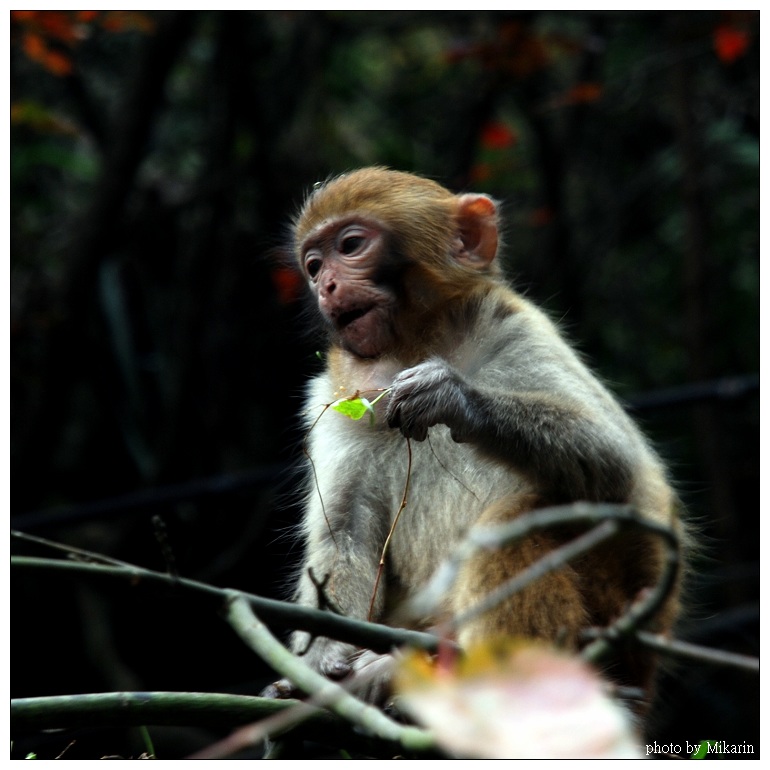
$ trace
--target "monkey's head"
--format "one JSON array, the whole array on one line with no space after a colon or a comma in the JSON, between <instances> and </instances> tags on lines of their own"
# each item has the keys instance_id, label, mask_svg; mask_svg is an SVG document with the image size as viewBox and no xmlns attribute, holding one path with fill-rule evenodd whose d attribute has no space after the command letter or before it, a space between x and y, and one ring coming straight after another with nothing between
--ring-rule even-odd
<instances>
[{"instance_id":1,"label":"monkey's head","mask_svg":"<svg viewBox=\"0 0 770 770\"><path fill-rule=\"evenodd\" d=\"M323 315L343 347L359 358L374 358L397 351L405 340L404 330L413 338L416 325L427 323L440 307L484 289L500 273L495 260L498 243L497 210L491 198L478 194L455 195L433 181L405 173L379 168L367 168L340 176L316 188L307 199L294 224L295 254Z\"/></svg>"}]
</instances>

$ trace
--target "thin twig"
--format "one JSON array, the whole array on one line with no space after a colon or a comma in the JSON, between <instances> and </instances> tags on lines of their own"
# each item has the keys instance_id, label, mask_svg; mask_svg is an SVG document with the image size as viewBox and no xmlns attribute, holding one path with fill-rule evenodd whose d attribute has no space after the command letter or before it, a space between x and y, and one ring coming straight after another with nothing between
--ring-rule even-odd
<instances>
[{"instance_id":1,"label":"thin twig","mask_svg":"<svg viewBox=\"0 0 770 770\"><path fill-rule=\"evenodd\" d=\"M755 657L711 648L665 637L665 636L638 629L634 632L634 638L640 643L657 651L672 657L679 657L706 663L739 669L754 673L759 673L759 659ZM589 632L600 637L606 632L601 629L596 629Z\"/></svg>"},{"instance_id":2,"label":"thin twig","mask_svg":"<svg viewBox=\"0 0 770 770\"><path fill-rule=\"evenodd\" d=\"M302 450L310 465L314 481L315 488L318 494L323 516L325 520L329 534L336 549L338 549L337 542L328 517L326 511L318 480L316 468L308 447L308 438L315 427L326 412L333 405L330 403L325 405L304 436L302 444Z\"/></svg>"},{"instance_id":3,"label":"thin twig","mask_svg":"<svg viewBox=\"0 0 770 770\"><path fill-rule=\"evenodd\" d=\"M160 549L165 562L168 574L175 578L179 577L174 551L171 545L167 527L164 520L160 515L157 514L152 516L152 521L155 537Z\"/></svg>"},{"instance_id":4,"label":"thin twig","mask_svg":"<svg viewBox=\"0 0 770 770\"><path fill-rule=\"evenodd\" d=\"M223 738L190 755L188 759L199 760L218 759L230 757L243 750L256 746L289 730L302 722L327 712L309 704L297 701L291 701L290 707L284 709L256 722L246 725L235 730Z\"/></svg>"},{"instance_id":5,"label":"thin twig","mask_svg":"<svg viewBox=\"0 0 770 770\"><path fill-rule=\"evenodd\" d=\"M302 442L302 450L310 465L314 481L315 488L318 494L323 516L326 522L328 530L336 549L337 543L326 511L324 502L321 493L316 468L308 447L308 440L312 432L327 410L340 401L352 400L360 397L360 391L356 391L353 395L323 405L323 408L306 432ZM379 394L372 402L370 406L374 406L391 388L386 389L378 388L363 392L378 392Z\"/></svg>"},{"instance_id":6,"label":"thin twig","mask_svg":"<svg viewBox=\"0 0 770 770\"><path fill-rule=\"evenodd\" d=\"M395 516L382 550L370 603L367 619L372 620L377 593L384 568L387 551L401 514L407 504L410 482L412 471L412 463L413 459L410 439L406 436L406 442L408 457L406 478L401 502L398 510Z\"/></svg>"},{"instance_id":7,"label":"thin twig","mask_svg":"<svg viewBox=\"0 0 770 770\"><path fill-rule=\"evenodd\" d=\"M72 739L70 742L56 757L57 760L62 759L64 755L70 748L76 744L76 740Z\"/></svg>"},{"instance_id":8,"label":"thin twig","mask_svg":"<svg viewBox=\"0 0 770 770\"><path fill-rule=\"evenodd\" d=\"M480 502L479 496L460 478L446 465L438 455L431 441L430 433L427 434L427 443L436 462L441 466L442 470L478 501Z\"/></svg>"},{"instance_id":9,"label":"thin twig","mask_svg":"<svg viewBox=\"0 0 770 770\"><path fill-rule=\"evenodd\" d=\"M65 552L72 558L76 557L93 563L110 565L118 567L132 568L131 564L97 553L69 545L59 543L39 536L33 535L16 530L11 530L11 536L18 539L44 546L53 550Z\"/></svg>"}]
</instances>

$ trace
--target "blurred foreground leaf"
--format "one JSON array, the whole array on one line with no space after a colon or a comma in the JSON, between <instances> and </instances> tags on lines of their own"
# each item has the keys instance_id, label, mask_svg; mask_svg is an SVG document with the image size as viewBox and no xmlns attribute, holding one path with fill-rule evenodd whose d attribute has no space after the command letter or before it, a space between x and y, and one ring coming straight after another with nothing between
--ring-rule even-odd
<instances>
[{"instance_id":1,"label":"blurred foreground leaf","mask_svg":"<svg viewBox=\"0 0 770 770\"><path fill-rule=\"evenodd\" d=\"M538 644L503 640L471 648L465 657L448 668L439 666L420 652L404 659L397 674L396 685L400 704L420 722L433 731L439 745L458 756L491 758L639 758L641 750L635 738L629 715L605 694L605 685L597 674L579 659Z\"/></svg>"}]
</instances>

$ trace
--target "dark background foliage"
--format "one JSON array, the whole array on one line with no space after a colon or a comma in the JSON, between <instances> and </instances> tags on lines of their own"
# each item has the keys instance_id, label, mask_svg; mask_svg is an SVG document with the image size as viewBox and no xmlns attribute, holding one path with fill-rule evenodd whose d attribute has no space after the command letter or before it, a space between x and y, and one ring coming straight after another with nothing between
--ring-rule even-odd
<instances>
[{"instance_id":1,"label":"dark background foliage","mask_svg":"<svg viewBox=\"0 0 770 770\"><path fill-rule=\"evenodd\" d=\"M172 558L181 575L280 597L298 552L288 530L294 519L292 465L299 455L296 415L304 381L316 369L319 340L307 333L297 278L284 264L287 223L310 185L329 174L377 163L430 176L453 188L486 191L503 201L507 268L519 288L552 311L596 368L635 411L668 459L704 549L693 563L690 610L679 637L753 655L758 646L758 273L759 16L753 12L16 12L11 13L11 389L12 524L16 528L163 570ZM124 689L256 692L271 676L223 623L167 595L104 592L82 584L55 584L26 572L13 578L12 693L15 697ZM748 675L685 661L664 679L649 738L662 743L715 739L758 744L758 683ZM68 757L142 751L134 732L80 731ZM218 735L213 731L152 731L160 756L182 756ZM13 752L56 756L72 735L20 737ZM19 553L50 553L16 543Z\"/></svg>"}]
</instances>

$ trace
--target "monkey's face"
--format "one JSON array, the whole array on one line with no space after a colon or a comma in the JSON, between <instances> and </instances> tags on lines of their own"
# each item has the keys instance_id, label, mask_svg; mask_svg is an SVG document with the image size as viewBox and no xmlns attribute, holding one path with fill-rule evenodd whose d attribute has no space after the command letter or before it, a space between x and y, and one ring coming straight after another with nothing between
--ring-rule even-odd
<instances>
[{"instance_id":1,"label":"monkey's face","mask_svg":"<svg viewBox=\"0 0 770 770\"><path fill-rule=\"evenodd\" d=\"M476 291L486 291L489 276L496 275L497 215L495 203L486 196L475 194L454 195L436 183L407 174L376 168L347 173L317 188L307 199L294 225L296 252L299 263L315 295L321 313L334 332L341 346L356 357L368 359L390 354L407 359L419 358L427 337L435 333L443 306Z\"/></svg>"},{"instance_id":2,"label":"monkey's face","mask_svg":"<svg viewBox=\"0 0 770 770\"><path fill-rule=\"evenodd\" d=\"M395 336L394 320L396 305L395 285L398 261L388 248L384 228L376 223L361 217L348 217L323 223L307 235L300 245L299 254L300 263L318 303L319 310L335 332L342 346L359 358L376 358L388 352L394 344Z\"/></svg>"}]
</instances>

